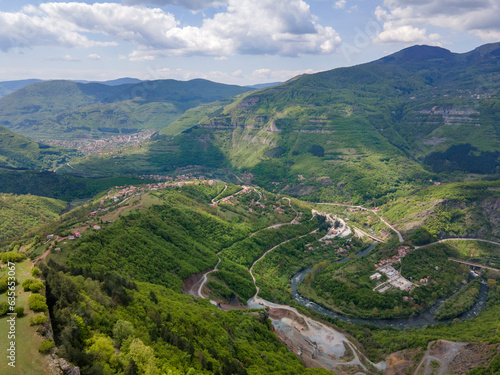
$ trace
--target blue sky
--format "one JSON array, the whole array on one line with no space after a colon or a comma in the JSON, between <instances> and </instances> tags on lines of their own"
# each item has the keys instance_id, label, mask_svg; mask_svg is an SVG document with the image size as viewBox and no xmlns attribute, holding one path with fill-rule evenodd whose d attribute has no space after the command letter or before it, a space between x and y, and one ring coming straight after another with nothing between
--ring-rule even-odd
<instances>
[{"instance_id":1,"label":"blue sky","mask_svg":"<svg viewBox=\"0 0 500 375\"><path fill-rule=\"evenodd\" d=\"M181 79L205 78L215 81L242 85L286 80L298 74L309 73L367 62L415 44L438 45L456 52L466 52L486 43L500 41L500 0L234 0L126 0L114 2L92 1L15 1L0 0L0 81L31 78L105 80L123 77L135 77L141 79Z\"/></svg>"}]
</instances>

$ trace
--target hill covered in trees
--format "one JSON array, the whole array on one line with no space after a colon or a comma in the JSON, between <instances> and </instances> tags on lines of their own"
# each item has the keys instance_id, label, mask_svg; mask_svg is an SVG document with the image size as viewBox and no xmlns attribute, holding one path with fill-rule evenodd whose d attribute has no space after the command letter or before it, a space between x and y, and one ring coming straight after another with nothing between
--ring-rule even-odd
<instances>
[{"instance_id":1,"label":"hill covered in trees","mask_svg":"<svg viewBox=\"0 0 500 375\"><path fill-rule=\"evenodd\" d=\"M500 146L498 123L499 44L489 44L462 55L438 47L416 46L367 64L296 77L287 82L191 109L162 130L148 147L113 159L99 158L79 161L79 167L87 173L130 173L139 166L150 171L168 171L175 167L197 164L228 168L238 172L247 172L252 181L271 190L279 191L313 200L349 200L359 203L368 200L377 200L380 205L392 194L427 185L430 180L448 179L453 173L461 178L471 173L497 175L499 171L498 150ZM216 155L217 163L205 163L202 156Z\"/></svg>"},{"instance_id":2,"label":"hill covered in trees","mask_svg":"<svg viewBox=\"0 0 500 375\"><path fill-rule=\"evenodd\" d=\"M112 85L104 83L81 83L70 81L47 81L35 83L24 87L0 99L0 124L29 138L50 140L57 139L72 139L84 136L98 138L108 135L127 134L136 132L143 129L163 129L190 108L206 103L237 95L252 90L244 87L221 84L199 79L186 82L171 80L144 81L137 83L128 83Z\"/></svg>"}]
</instances>

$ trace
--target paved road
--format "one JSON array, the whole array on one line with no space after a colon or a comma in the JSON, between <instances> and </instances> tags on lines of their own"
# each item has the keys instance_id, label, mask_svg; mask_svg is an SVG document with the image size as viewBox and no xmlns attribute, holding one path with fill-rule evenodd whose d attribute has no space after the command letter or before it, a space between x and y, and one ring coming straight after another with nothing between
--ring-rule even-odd
<instances>
[{"instance_id":1,"label":"paved road","mask_svg":"<svg viewBox=\"0 0 500 375\"><path fill-rule=\"evenodd\" d=\"M498 271L500 272L500 270L498 269L487 266L485 266L478 264L460 260L452 258L448 258L448 260L459 263L464 264L475 267L489 269L489 270Z\"/></svg>"},{"instance_id":2,"label":"paved road","mask_svg":"<svg viewBox=\"0 0 500 375\"><path fill-rule=\"evenodd\" d=\"M217 268L221 261L220 257L214 269L211 270L206 272L199 281L192 286L188 293L196 297L206 298L202 293L205 284L207 283L208 279L207 277L209 274L217 271Z\"/></svg>"},{"instance_id":3,"label":"paved road","mask_svg":"<svg viewBox=\"0 0 500 375\"><path fill-rule=\"evenodd\" d=\"M448 239L443 239L432 243L420 246L415 246L415 249L423 248L431 246L436 244L441 243L448 241L477 241L494 244L496 245L500 245L500 243L488 240L481 239L475 238L446 238Z\"/></svg>"}]
</instances>

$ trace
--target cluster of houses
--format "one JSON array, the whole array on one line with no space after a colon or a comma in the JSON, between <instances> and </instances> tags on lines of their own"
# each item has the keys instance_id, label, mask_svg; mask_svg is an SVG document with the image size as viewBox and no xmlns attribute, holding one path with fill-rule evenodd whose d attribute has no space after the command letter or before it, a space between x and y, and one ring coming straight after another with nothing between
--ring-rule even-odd
<instances>
[{"instance_id":1,"label":"cluster of houses","mask_svg":"<svg viewBox=\"0 0 500 375\"><path fill-rule=\"evenodd\" d=\"M382 266L393 264L400 262L401 262L401 259L405 257L411 250L412 249L408 246L403 246L398 249L398 254L386 259L381 260L379 263L375 264L375 268L384 267Z\"/></svg>"},{"instance_id":2,"label":"cluster of houses","mask_svg":"<svg viewBox=\"0 0 500 375\"><path fill-rule=\"evenodd\" d=\"M313 251L326 247L333 245L333 242L329 240L324 240L326 241L322 241L321 245L316 247L306 245L307 247L304 251L304 253L312 252ZM346 248L340 247L336 250L336 253L341 256L347 256L349 251L347 248L349 248L353 245L346 245Z\"/></svg>"},{"instance_id":3,"label":"cluster of houses","mask_svg":"<svg viewBox=\"0 0 500 375\"><path fill-rule=\"evenodd\" d=\"M388 281L384 283L378 283L374 290L383 293L393 287L403 291L408 291L413 290L414 284L399 274L400 273L391 265L401 261L401 259L407 255L411 250L409 246L401 246L398 250L398 255L394 255L392 258L384 259L375 265L377 272L370 276L370 280L380 280L383 274L387 275Z\"/></svg>"},{"instance_id":4,"label":"cluster of houses","mask_svg":"<svg viewBox=\"0 0 500 375\"><path fill-rule=\"evenodd\" d=\"M140 178L144 180L167 181L171 181L175 182L193 180L200 180L205 181L208 177L201 175L196 175L200 172L190 172L185 174L180 174L174 177L172 176L154 174L146 175L141 175ZM195 165L191 165L186 167L178 169L189 169L199 167ZM207 180L211 183L216 182L213 180Z\"/></svg>"},{"instance_id":5,"label":"cluster of houses","mask_svg":"<svg viewBox=\"0 0 500 375\"><path fill-rule=\"evenodd\" d=\"M79 238L81 237L81 233L80 232L76 232L72 235L67 236L69 237L57 237L57 240L60 241L67 239L68 240L73 241L77 238ZM47 241L46 243L56 238L54 234L50 234L46 236ZM59 247L53 249L57 253L61 253L62 249Z\"/></svg>"},{"instance_id":6,"label":"cluster of houses","mask_svg":"<svg viewBox=\"0 0 500 375\"><path fill-rule=\"evenodd\" d=\"M44 143L54 146L76 149L86 155L87 159L90 154L97 154L102 155L106 153L113 154L114 152L127 146L136 146L148 140L155 131L150 129L149 129L131 134L116 135L99 139L80 138L69 140L44 140Z\"/></svg>"},{"instance_id":7,"label":"cluster of houses","mask_svg":"<svg viewBox=\"0 0 500 375\"><path fill-rule=\"evenodd\" d=\"M177 180L179 181L153 183L147 184L140 187L134 186L133 185L127 186L115 186L114 189L110 190L107 195L106 198L117 202L124 198L135 196L139 196L147 192L183 186L186 184L186 180ZM208 180L209 183L214 180ZM100 202L103 203L103 201Z\"/></svg>"},{"instance_id":8,"label":"cluster of houses","mask_svg":"<svg viewBox=\"0 0 500 375\"><path fill-rule=\"evenodd\" d=\"M283 209L280 201L277 201L275 206L274 204L273 207L272 205L274 211L278 213L279 214L283 214L285 213L284 209Z\"/></svg>"}]
</instances>

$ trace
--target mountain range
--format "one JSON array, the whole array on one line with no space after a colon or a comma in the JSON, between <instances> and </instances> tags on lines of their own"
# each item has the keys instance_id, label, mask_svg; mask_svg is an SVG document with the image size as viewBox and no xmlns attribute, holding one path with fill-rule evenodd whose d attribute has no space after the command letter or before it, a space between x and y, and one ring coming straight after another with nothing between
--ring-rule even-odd
<instances>
[{"instance_id":1,"label":"mountain range","mask_svg":"<svg viewBox=\"0 0 500 375\"><path fill-rule=\"evenodd\" d=\"M483 46L465 54L456 54L439 47L415 46L370 63L297 77L282 84L249 92L236 97L190 109L162 130L146 150L109 159L87 160L76 163L78 169L87 174L133 173L137 166L150 172L169 171L178 167L195 164L211 167L222 167L241 172L247 171L254 182L274 191L280 191L314 200L349 200L360 202L369 199L387 199L387 195L428 184L443 177L441 172L450 173L493 175L499 172L500 128L498 91L500 87L500 43Z\"/></svg>"},{"instance_id":2,"label":"mountain range","mask_svg":"<svg viewBox=\"0 0 500 375\"><path fill-rule=\"evenodd\" d=\"M186 110L202 104L241 94L252 89L238 86L226 85L199 79L186 82L172 80L144 81L137 83L122 83L131 79L124 79L101 83L81 83L70 81L53 81L39 82L24 87L0 99L0 124L20 134L37 139L73 139L79 137L99 137L116 134L129 134L145 129L162 129L183 114Z\"/></svg>"}]
</instances>

